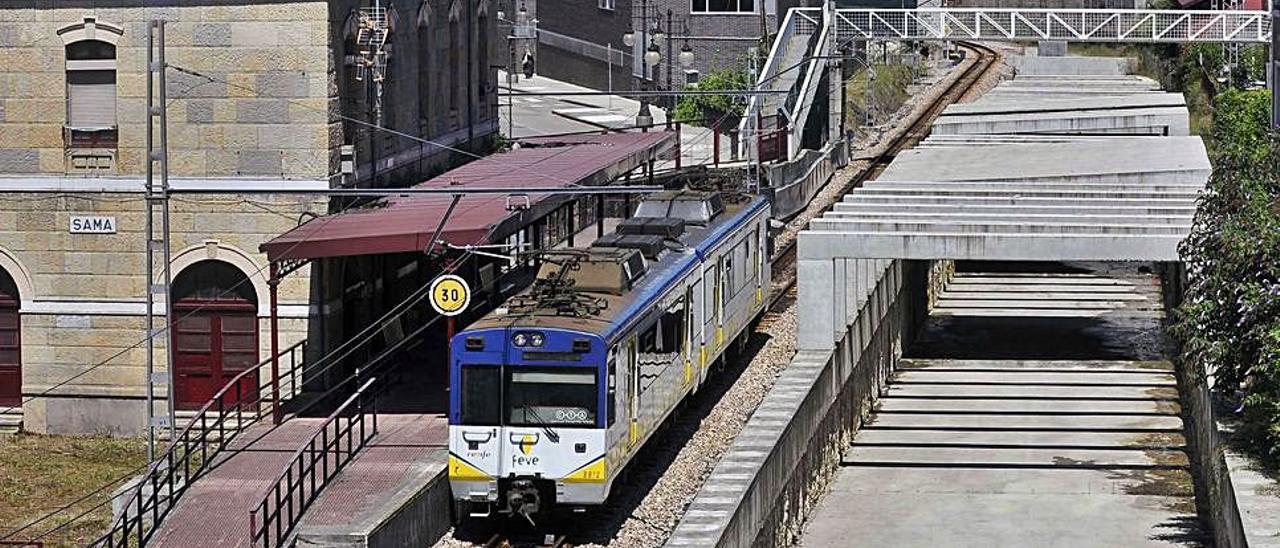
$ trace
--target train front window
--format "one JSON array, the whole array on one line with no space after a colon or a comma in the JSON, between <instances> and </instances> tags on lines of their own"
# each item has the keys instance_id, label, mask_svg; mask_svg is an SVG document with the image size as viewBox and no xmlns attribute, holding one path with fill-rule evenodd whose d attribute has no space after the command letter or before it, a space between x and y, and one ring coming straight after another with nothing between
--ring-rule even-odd
<instances>
[{"instance_id":1,"label":"train front window","mask_svg":"<svg viewBox=\"0 0 1280 548\"><path fill-rule=\"evenodd\" d=\"M507 425L516 426L556 426L577 427L594 425L597 417L597 385L596 370L592 368L568 367L508 367L505 399Z\"/></svg>"},{"instance_id":2,"label":"train front window","mask_svg":"<svg viewBox=\"0 0 1280 548\"><path fill-rule=\"evenodd\" d=\"M496 365L480 365L468 364L461 367L461 391L460 400L461 423L465 425L495 426L500 424L502 415L500 394L501 384L501 369Z\"/></svg>"}]
</instances>

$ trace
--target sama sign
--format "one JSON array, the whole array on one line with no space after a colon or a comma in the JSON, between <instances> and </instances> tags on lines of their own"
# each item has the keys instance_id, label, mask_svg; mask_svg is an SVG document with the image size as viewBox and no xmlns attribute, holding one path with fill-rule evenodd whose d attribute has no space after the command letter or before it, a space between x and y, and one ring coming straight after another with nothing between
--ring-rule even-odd
<instances>
[{"instance_id":1,"label":"sama sign","mask_svg":"<svg viewBox=\"0 0 1280 548\"><path fill-rule=\"evenodd\" d=\"M117 231L117 222L115 216L99 216L71 215L69 223L69 232L73 234L115 234Z\"/></svg>"}]
</instances>

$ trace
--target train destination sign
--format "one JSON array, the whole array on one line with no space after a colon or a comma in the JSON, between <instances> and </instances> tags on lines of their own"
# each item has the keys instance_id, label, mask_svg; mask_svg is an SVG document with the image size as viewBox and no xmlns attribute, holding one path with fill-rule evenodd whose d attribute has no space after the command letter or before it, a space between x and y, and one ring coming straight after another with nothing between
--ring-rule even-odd
<instances>
[{"instance_id":1,"label":"train destination sign","mask_svg":"<svg viewBox=\"0 0 1280 548\"><path fill-rule=\"evenodd\" d=\"M433 308L440 314L444 316L455 316L464 312L469 304L470 296L470 289L465 279L456 275L443 275L433 280L430 289L430 301Z\"/></svg>"}]
</instances>

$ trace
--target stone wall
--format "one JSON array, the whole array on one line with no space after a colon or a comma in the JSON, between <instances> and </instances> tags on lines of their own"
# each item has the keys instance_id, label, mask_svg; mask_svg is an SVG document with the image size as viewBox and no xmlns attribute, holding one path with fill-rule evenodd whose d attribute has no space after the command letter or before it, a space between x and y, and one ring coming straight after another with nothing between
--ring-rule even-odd
<instances>
[{"instance_id":1,"label":"stone wall","mask_svg":"<svg viewBox=\"0 0 1280 548\"><path fill-rule=\"evenodd\" d=\"M170 170L173 176L257 176L316 179L326 178L333 167L331 155L339 140L329 133L330 72L328 6L324 1L211 3L191 0L166 2L166 7L140 7L138 2L118 1L92 2L73 0L25 2L25 8L0 8L0 46L6 50L5 62L0 65L0 97L5 115L0 122L0 173L61 174L66 172L63 126L67 121L65 45L58 31L92 17L101 25L115 25L123 30L117 41L117 86L118 158L113 175L141 175L145 169L147 21L154 18L166 18L166 59L169 64L211 76L213 80L171 69L168 77Z\"/></svg>"},{"instance_id":2,"label":"stone wall","mask_svg":"<svg viewBox=\"0 0 1280 548\"><path fill-rule=\"evenodd\" d=\"M145 393L145 346L127 348L145 336L145 214L142 194L128 193L65 195L9 193L0 202L0 250L6 272L15 279L21 297L23 392L28 396L40 394L76 375L83 375L53 391L57 398L39 398L26 405L25 428L33 431L130 433L143 424L130 418L145 411L140 399ZM250 277L258 304L260 357L269 356L268 294L266 262L256 246L296 225L301 211L325 212L323 199L262 195L228 196L184 195L173 199L171 216L173 276L197 261L211 259L228 262ZM304 267L280 283L282 349L305 336L308 312L309 270ZM113 216L117 229L116 234L69 234L71 215ZM112 402L85 403L86 398L106 398ZM123 351L100 368L87 369ZM157 362L163 371L163 353L157 353Z\"/></svg>"}]
</instances>

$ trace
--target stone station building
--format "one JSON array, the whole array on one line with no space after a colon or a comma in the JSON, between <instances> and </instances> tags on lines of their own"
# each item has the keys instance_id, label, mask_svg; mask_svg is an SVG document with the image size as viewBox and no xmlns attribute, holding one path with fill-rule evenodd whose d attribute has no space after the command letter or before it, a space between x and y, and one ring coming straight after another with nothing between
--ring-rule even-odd
<instances>
[{"instance_id":1,"label":"stone station building","mask_svg":"<svg viewBox=\"0 0 1280 548\"><path fill-rule=\"evenodd\" d=\"M496 20L486 0L405 0L388 10L381 125L416 138L369 130L375 95L370 73L358 69L369 47L361 43L361 13L373 0L33 0L0 4L0 236L0 426L38 432L136 434L145 430L145 342L146 257L145 168L147 21L166 20L168 156L172 187L184 191L235 189L237 194L176 194L172 199L172 299L178 323L175 386L179 409L196 409L233 374L269 357L267 261L258 246L304 221L337 208L322 197L283 193L340 186L400 186L416 183L468 157L456 150L486 151L497 128L495 75L486 59ZM309 304L311 280L306 268L287 277L279 286L281 348L304 338L316 308ZM352 168L343 171L343 145L354 145ZM159 385L156 413L164 415L164 385Z\"/></svg>"}]
</instances>

